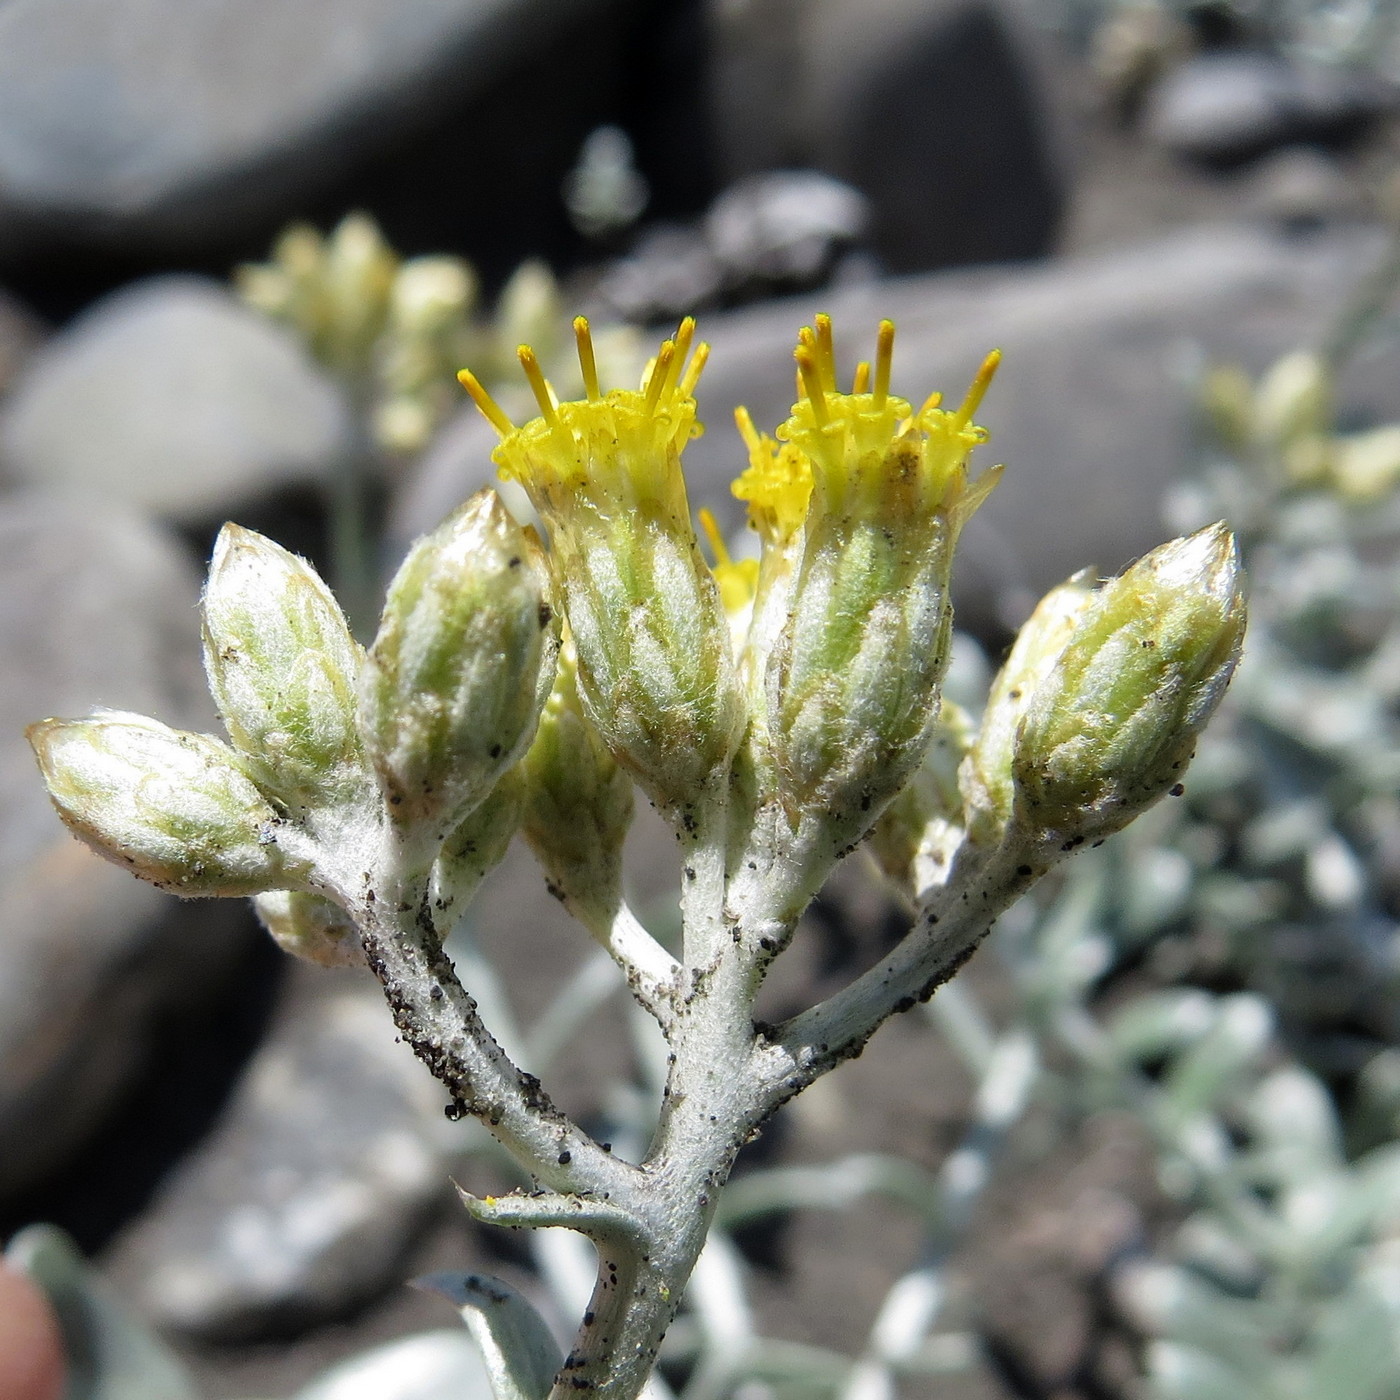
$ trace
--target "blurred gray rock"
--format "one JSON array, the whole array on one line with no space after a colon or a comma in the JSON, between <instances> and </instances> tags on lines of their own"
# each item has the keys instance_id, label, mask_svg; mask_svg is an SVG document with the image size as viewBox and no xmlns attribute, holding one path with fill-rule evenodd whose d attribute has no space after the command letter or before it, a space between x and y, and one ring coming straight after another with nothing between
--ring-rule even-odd
<instances>
[{"instance_id":1,"label":"blurred gray rock","mask_svg":"<svg viewBox=\"0 0 1400 1400\"><path fill-rule=\"evenodd\" d=\"M1337 67L1296 65L1274 54L1229 51L1200 53L1168 71L1149 93L1142 115L1143 128L1151 141L1176 154L1199 161L1228 163L1248 159L1275 148L1301 142L1335 140L1357 133L1365 124L1396 105L1396 92L1372 77Z\"/></svg>"},{"instance_id":2,"label":"blurred gray rock","mask_svg":"<svg viewBox=\"0 0 1400 1400\"><path fill-rule=\"evenodd\" d=\"M511 61L547 40L563 21L605 9L598 0L244 0L11 0L0 6L0 252L39 246L47 236L120 247L227 240L231 226L286 216L376 144L479 89Z\"/></svg>"},{"instance_id":3,"label":"blurred gray rock","mask_svg":"<svg viewBox=\"0 0 1400 1400\"><path fill-rule=\"evenodd\" d=\"M956 402L987 349L1001 347L1005 360L978 416L992 435L978 459L1008 464L1005 479L965 531L955 581L962 622L982 628L993 620L1018 621L1041 591L1088 564L1112 571L1164 538L1160 507L1167 485L1193 467L1194 375L1207 363L1232 359L1256 374L1287 350L1319 342L1351 290L1383 254L1383 233L1336 229L1302 241L1247 227L1217 226L1192 229L1133 248L1084 256L1039 268L952 273L832 291L814 305L811 298L707 319L700 330L714 347L701 389L706 433L687 449L693 501L709 503L731 529L739 529L743 516L727 485L745 459L729 408L743 402L769 431L790 411L794 331L818 308L832 313L843 374L872 353L876 322L885 315L897 322L894 388L917 400L936 387ZM1344 403L1363 417L1400 418L1400 352L1390 349L1354 363L1342 384Z\"/></svg>"},{"instance_id":4,"label":"blurred gray rock","mask_svg":"<svg viewBox=\"0 0 1400 1400\"><path fill-rule=\"evenodd\" d=\"M604 315L641 323L661 321L714 305L725 285L725 270L701 230L683 225L657 224L644 231L628 255L608 266L594 289Z\"/></svg>"},{"instance_id":5,"label":"blurred gray rock","mask_svg":"<svg viewBox=\"0 0 1400 1400\"><path fill-rule=\"evenodd\" d=\"M350 449L351 421L340 392L283 329L244 306L218 283L191 277L167 277L138 283L98 303L48 343L32 360L0 408L0 457L12 478L25 485L106 495L183 523L210 522L285 485L320 479Z\"/></svg>"},{"instance_id":6,"label":"blurred gray rock","mask_svg":"<svg viewBox=\"0 0 1400 1400\"><path fill-rule=\"evenodd\" d=\"M43 338L44 331L40 323L14 298L0 289L0 394L6 390L22 366L33 353Z\"/></svg>"},{"instance_id":7,"label":"blurred gray rock","mask_svg":"<svg viewBox=\"0 0 1400 1400\"><path fill-rule=\"evenodd\" d=\"M917 399L936 387L956 401L987 350L999 345L1006 359L979 415L992 439L978 454L984 465L1006 461L1006 478L966 530L955 581L962 622L979 627L1018 621L1038 593L1086 564L1113 570L1163 539L1160 507L1165 488L1192 465L1193 375L1208 361L1237 360L1256 373L1290 348L1317 343L1356 283L1382 254L1383 234L1343 228L1300 241L1250 227L1195 228L1142 246L1032 268L971 271L884 282L703 318L699 333L714 346L699 392L706 433L685 451L692 505L708 504L731 531L742 527L742 509L728 489L746 459L730 415L741 402L769 432L787 415L793 395L792 347L797 329L819 308L832 312L843 375L872 353L875 325L885 315L897 320L895 389ZM398 547L433 525L468 493L494 481L492 430L465 413L442 436L398 501L392 527ZM1400 356L1391 348L1352 364L1341 386L1347 408L1384 420L1400 418Z\"/></svg>"},{"instance_id":8,"label":"blurred gray rock","mask_svg":"<svg viewBox=\"0 0 1400 1400\"><path fill-rule=\"evenodd\" d=\"M146 1313L159 1324L205 1339L242 1340L288 1334L347 1313L389 1285L405 1251L433 1208L450 1199L447 1147L457 1138L443 1114L445 1095L396 1036L381 994L365 973L334 973L294 968L268 1038L252 1060L215 1133L175 1172L144 1216L121 1237L108 1261L112 1274L134 1286Z\"/></svg>"},{"instance_id":9,"label":"blurred gray rock","mask_svg":"<svg viewBox=\"0 0 1400 1400\"><path fill-rule=\"evenodd\" d=\"M745 177L720 194L703 220L707 242L733 284L816 285L830 270L842 250L860 241L870 224L869 202L850 186L815 171L781 170Z\"/></svg>"},{"instance_id":10,"label":"blurred gray rock","mask_svg":"<svg viewBox=\"0 0 1400 1400\"><path fill-rule=\"evenodd\" d=\"M712 112L722 176L728 179L771 168L818 168L855 186L871 201L873 246L887 269L900 272L1041 255L1050 247L1068 187L1063 138L1067 118L1051 98L1044 37L1005 0L711 0Z\"/></svg>"},{"instance_id":11,"label":"blurred gray rock","mask_svg":"<svg viewBox=\"0 0 1400 1400\"><path fill-rule=\"evenodd\" d=\"M67 834L49 803L22 730L43 716L84 714L98 705L142 711L184 727L209 728L215 723L200 672L195 573L182 548L165 533L125 512L25 496L0 498L0 818L0 1196L8 1197L54 1170L103 1116L140 1066L155 1019L174 1001L197 996L224 976L240 944L240 910L172 900L98 857Z\"/></svg>"},{"instance_id":12,"label":"blurred gray rock","mask_svg":"<svg viewBox=\"0 0 1400 1400\"><path fill-rule=\"evenodd\" d=\"M1363 219L1367 202L1362 185L1336 155L1314 146L1289 146L1273 152L1257 161L1249 170L1248 207L1255 216L1296 232L1306 232L1332 222L1355 221Z\"/></svg>"}]
</instances>

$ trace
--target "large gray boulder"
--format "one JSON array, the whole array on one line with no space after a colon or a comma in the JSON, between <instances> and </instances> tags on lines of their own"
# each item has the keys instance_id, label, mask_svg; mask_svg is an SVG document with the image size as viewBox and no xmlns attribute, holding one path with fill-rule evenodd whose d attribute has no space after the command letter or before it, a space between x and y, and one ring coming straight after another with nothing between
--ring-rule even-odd
<instances>
[{"instance_id":1,"label":"large gray boulder","mask_svg":"<svg viewBox=\"0 0 1400 1400\"><path fill-rule=\"evenodd\" d=\"M41 324L14 298L0 288L0 394L7 389L23 365L41 342L44 333Z\"/></svg>"},{"instance_id":2,"label":"large gray boulder","mask_svg":"<svg viewBox=\"0 0 1400 1400\"><path fill-rule=\"evenodd\" d=\"M1222 51L1197 54L1169 71L1150 92L1141 118L1148 139L1177 155L1208 163L1228 164L1252 158L1272 149L1317 142L1335 142L1354 136L1396 106L1397 90L1375 77L1338 66L1296 65L1275 54Z\"/></svg>"},{"instance_id":3,"label":"large gray boulder","mask_svg":"<svg viewBox=\"0 0 1400 1400\"><path fill-rule=\"evenodd\" d=\"M0 811L0 1199L34 1185L64 1162L101 1121L145 1062L155 1025L172 1004L197 998L226 975L243 943L243 926L234 907L176 901L102 860L70 836L53 813L22 730L42 717L82 715L98 705L142 711L183 727L212 728L215 722L199 669L196 573L180 546L160 530L120 511L31 497L0 499Z\"/></svg>"},{"instance_id":4,"label":"large gray boulder","mask_svg":"<svg viewBox=\"0 0 1400 1400\"><path fill-rule=\"evenodd\" d=\"M568 23L606 8L605 0L167 0L11 0L0 6L0 257L32 253L50 239L112 248L226 246L231 235L286 216L385 143L467 98Z\"/></svg>"},{"instance_id":5,"label":"large gray boulder","mask_svg":"<svg viewBox=\"0 0 1400 1400\"><path fill-rule=\"evenodd\" d=\"M1005 480L967 528L955 580L962 621L979 626L1017 620L1038 593L1087 563L1112 570L1163 539L1160 505L1168 485L1191 468L1195 371L1211 361L1234 360L1257 372L1291 348L1316 343L1384 248L1381 233L1339 231L1295 241L1244 226L1195 228L1146 245L1035 267L998 268L876 283L703 319L699 333L714 345L699 397L707 432L685 452L693 505L708 504L736 531L743 515L728 486L746 460L730 414L743 402L768 432L786 417L792 400L794 332L820 308L832 313L844 372L872 352L876 322L887 315L897 322L894 387L917 401L935 387L957 400L987 350L1000 346L1004 363L979 415L992 434L980 460L1007 463ZM443 435L397 503L393 527L399 548L495 475L489 457L495 434L465 412ZM1400 369L1394 349L1357 361L1343 382L1347 408L1370 417L1400 418Z\"/></svg>"},{"instance_id":6,"label":"large gray boulder","mask_svg":"<svg viewBox=\"0 0 1400 1400\"><path fill-rule=\"evenodd\" d=\"M721 172L727 178L783 167L809 166L848 181L871 201L870 241L887 268L897 273L1039 255L1049 250L1069 186L1065 154L1067 114L1055 99L1044 36L1007 0L710 0L712 117Z\"/></svg>"},{"instance_id":7,"label":"large gray boulder","mask_svg":"<svg viewBox=\"0 0 1400 1400\"><path fill-rule=\"evenodd\" d=\"M342 394L285 330L245 306L217 282L193 277L165 277L138 283L99 302L32 357L0 408L0 468L22 485L87 495L104 495L181 523L204 524L286 486L319 481L352 449L353 425Z\"/></svg>"},{"instance_id":8,"label":"large gray boulder","mask_svg":"<svg viewBox=\"0 0 1400 1400\"><path fill-rule=\"evenodd\" d=\"M398 1038L378 987L366 972L354 974L299 967L293 971L268 1038L254 1057L213 1134L179 1167L141 1218L121 1237L107 1263L115 1277L130 1284L147 1317L185 1335L233 1340L289 1334L349 1312L401 1278L404 1252L433 1209L451 1200L447 1149L461 1136L442 1115L446 1096Z\"/></svg>"}]
</instances>

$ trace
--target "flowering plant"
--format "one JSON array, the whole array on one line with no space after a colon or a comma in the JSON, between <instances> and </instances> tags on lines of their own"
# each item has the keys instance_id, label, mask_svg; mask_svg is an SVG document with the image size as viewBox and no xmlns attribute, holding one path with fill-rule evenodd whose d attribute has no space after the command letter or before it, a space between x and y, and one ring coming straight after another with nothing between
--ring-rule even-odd
<instances>
[{"instance_id":1,"label":"flowering plant","mask_svg":"<svg viewBox=\"0 0 1400 1400\"><path fill-rule=\"evenodd\" d=\"M533 1191L463 1200L477 1219L514 1228L569 1227L593 1240L600 1260L594 1294L566 1357L525 1302L500 1284L462 1279L448 1289L470 1313L500 1397L637 1396L678 1306L738 1150L781 1104L860 1049L885 1019L926 999L966 961L998 914L1067 854L1122 827L1178 782L1239 656L1245 614L1233 537L1219 524L1163 546L1102 587L1079 575L1051 593L1024 627L993 687L980 732L939 695L951 637L950 571L959 530L998 480L967 465L987 433L973 421L999 358L991 354L956 410L891 394L894 326L881 323L874 360L840 391L830 321L819 316L796 346L800 399L772 439L739 414L751 461L734 486L760 542L759 559L734 561L702 512L717 562L705 562L680 469L706 354L687 319L646 368L640 390L601 389L588 324L575 322L584 398L561 403L528 347L518 353L540 415L518 428L469 371L460 378L501 437L494 460L529 493L549 540L515 522L492 491L480 493L414 547L393 580L374 642L363 650L313 569L268 540L232 525L219 537L204 598L205 664L230 742L115 713L37 723L29 733L55 804L76 835L144 878L185 895L253 895L268 929L289 950L319 962L365 962L382 984L399 1031L450 1094L449 1113L479 1118L531 1176ZM562 901L614 959L669 1043L668 1080L650 1149L634 1164L586 1134L503 1052L442 948L454 919L519 830ZM865 841L917 909L911 930L883 960L827 999L774 1026L752 1011L765 975L834 865ZM682 853L682 944L673 954L628 909L620 872L635 783L671 822Z\"/></svg>"}]
</instances>

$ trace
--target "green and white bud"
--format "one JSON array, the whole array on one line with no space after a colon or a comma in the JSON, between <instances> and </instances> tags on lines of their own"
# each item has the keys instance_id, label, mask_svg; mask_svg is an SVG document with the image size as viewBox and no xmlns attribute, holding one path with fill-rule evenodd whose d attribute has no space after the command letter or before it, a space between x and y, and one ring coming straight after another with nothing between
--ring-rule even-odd
<instances>
[{"instance_id":1,"label":"green and white bud","mask_svg":"<svg viewBox=\"0 0 1400 1400\"><path fill-rule=\"evenodd\" d=\"M829 533L823 520L808 538L803 568L793 595L789 619L769 659L767 678L769 736L782 802L794 827L810 817L821 820L834 850L858 842L916 767L930 740L939 707L938 687L950 653L952 614L947 588L952 551L951 532L935 525L920 539L891 543L882 529L843 519Z\"/></svg>"},{"instance_id":2,"label":"green and white bud","mask_svg":"<svg viewBox=\"0 0 1400 1400\"><path fill-rule=\"evenodd\" d=\"M830 852L840 853L861 839L920 764L934 731L951 641L950 570L960 530L998 480L999 468L970 479L969 455L988 435L971 420L1000 360L997 352L989 354L958 411L943 410L936 395L919 410L888 392L894 329L883 322L878 337L873 392L838 392L829 319L818 316L815 331L803 328L795 354L803 393L777 434L797 455L787 468L775 459L771 489L745 494L780 514L796 504L799 477L809 478L800 568L793 583L787 620L768 657L765 678L768 742L781 803L793 828L816 826Z\"/></svg>"},{"instance_id":3,"label":"green and white bud","mask_svg":"<svg viewBox=\"0 0 1400 1400\"><path fill-rule=\"evenodd\" d=\"M1082 615L1095 596L1092 572L1085 569L1048 592L1021 628L1006 660L992 683L978 735L960 775L971 839L986 846L995 844L1011 816L1014 804L1013 757L1018 733L1037 687L1053 672Z\"/></svg>"},{"instance_id":4,"label":"green and white bud","mask_svg":"<svg viewBox=\"0 0 1400 1400\"><path fill-rule=\"evenodd\" d=\"M259 786L295 811L339 805L373 790L356 722L356 680L363 653L352 637L337 602L309 564L257 533L229 523L218 536L203 599L204 656L211 690L232 740Z\"/></svg>"},{"instance_id":5,"label":"green and white bud","mask_svg":"<svg viewBox=\"0 0 1400 1400\"><path fill-rule=\"evenodd\" d=\"M1220 701L1240 654L1247 617L1235 537L1223 523L1160 546L1103 587L1083 613L1056 665L1034 693L1017 741L1013 760L1017 821L1037 836L1099 837L1121 828L1180 780L1199 734Z\"/></svg>"},{"instance_id":6,"label":"green and white bud","mask_svg":"<svg viewBox=\"0 0 1400 1400\"><path fill-rule=\"evenodd\" d=\"M719 800L746 721L728 625L715 579L700 554L681 469L681 451L697 430L692 391L707 352L702 345L684 367L694 327L688 319L649 368L645 391L599 391L586 324L577 323L581 356L588 362L589 394L583 401L557 402L533 352L522 346L520 359L536 395L542 415L516 430L469 373L462 380L505 436L493 455L504 477L521 482L549 531L553 563L578 655L578 692L616 760L634 773L648 795L687 829L700 823L700 809Z\"/></svg>"},{"instance_id":7,"label":"green and white bud","mask_svg":"<svg viewBox=\"0 0 1400 1400\"><path fill-rule=\"evenodd\" d=\"M493 788L529 745L552 675L557 627L536 545L508 514L495 492L486 489L472 498L441 526L414 546L391 583L379 631L364 665L360 701L361 727L391 815L400 829L443 839Z\"/></svg>"},{"instance_id":8,"label":"green and white bud","mask_svg":"<svg viewBox=\"0 0 1400 1400\"><path fill-rule=\"evenodd\" d=\"M364 956L359 934L349 916L336 904L320 895L299 891L275 890L256 895L253 900L255 911L269 934L285 952L320 966L363 966Z\"/></svg>"},{"instance_id":9,"label":"green and white bud","mask_svg":"<svg viewBox=\"0 0 1400 1400\"><path fill-rule=\"evenodd\" d=\"M965 710L945 698L922 763L903 790L893 799L873 829L867 848L885 876L898 888L915 899L946 880L955 853L964 836L963 802L958 783L959 769L973 741L975 729Z\"/></svg>"},{"instance_id":10,"label":"green and white bud","mask_svg":"<svg viewBox=\"0 0 1400 1400\"><path fill-rule=\"evenodd\" d=\"M1277 361L1262 378L1254 394L1254 434L1257 441L1281 451L1286 451L1304 441L1324 436L1330 428L1333 416L1333 386L1330 372L1321 357L1312 352L1296 351Z\"/></svg>"},{"instance_id":11,"label":"green and white bud","mask_svg":"<svg viewBox=\"0 0 1400 1400\"><path fill-rule=\"evenodd\" d=\"M478 283L472 266L462 259L445 255L417 257L402 263L393 282L389 311L390 328L398 337L431 339L460 326L477 300Z\"/></svg>"},{"instance_id":12,"label":"green and white bud","mask_svg":"<svg viewBox=\"0 0 1400 1400\"><path fill-rule=\"evenodd\" d=\"M504 858L511 840L520 825L524 801L524 785L518 765L506 773L491 792L446 839L433 867L430 890L433 922L442 938L448 935L458 914L470 903L488 873Z\"/></svg>"},{"instance_id":13,"label":"green and white bud","mask_svg":"<svg viewBox=\"0 0 1400 1400\"><path fill-rule=\"evenodd\" d=\"M321 282L325 321L318 339L318 354L323 361L344 374L363 374L370 366L375 345L386 324L391 293L400 262L373 218L361 211L344 217L326 242Z\"/></svg>"},{"instance_id":14,"label":"green and white bud","mask_svg":"<svg viewBox=\"0 0 1400 1400\"><path fill-rule=\"evenodd\" d=\"M296 884L307 874L308 860L285 851L282 842L296 838L244 770L235 751L210 736L178 731L140 715L105 710L81 720L48 719L26 731L56 808L71 831L100 854L163 889L184 896L244 896Z\"/></svg>"},{"instance_id":15,"label":"green and white bud","mask_svg":"<svg viewBox=\"0 0 1400 1400\"><path fill-rule=\"evenodd\" d=\"M522 823L524 835L541 866L550 890L589 928L607 927L621 903L621 852L633 816L634 802L631 778L617 765L584 711L577 688L573 640L566 636L553 691L542 714L538 731L522 765L526 797Z\"/></svg>"}]
</instances>

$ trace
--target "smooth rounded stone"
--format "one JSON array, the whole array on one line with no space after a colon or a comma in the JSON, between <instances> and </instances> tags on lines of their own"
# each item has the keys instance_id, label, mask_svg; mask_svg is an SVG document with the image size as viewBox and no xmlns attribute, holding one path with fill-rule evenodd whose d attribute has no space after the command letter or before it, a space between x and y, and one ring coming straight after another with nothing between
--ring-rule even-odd
<instances>
[{"instance_id":1,"label":"smooth rounded stone","mask_svg":"<svg viewBox=\"0 0 1400 1400\"><path fill-rule=\"evenodd\" d=\"M81 715L99 705L150 713L178 726L207 729L216 723L199 670L196 573L178 543L158 528L120 510L29 496L0 497L0 756L0 1176L0 1197L8 1198L56 1169L81 1143L140 1069L155 1022L172 1002L197 996L223 978L241 945L242 923L198 903L182 903L136 880L69 837L52 809L22 731L43 717Z\"/></svg>"},{"instance_id":2,"label":"smooth rounded stone","mask_svg":"<svg viewBox=\"0 0 1400 1400\"><path fill-rule=\"evenodd\" d=\"M0 394L7 389L23 365L38 347L45 333L40 323L19 301L0 289Z\"/></svg>"},{"instance_id":3,"label":"smooth rounded stone","mask_svg":"<svg viewBox=\"0 0 1400 1400\"><path fill-rule=\"evenodd\" d=\"M275 0L10 0L0 7L0 248L25 249L57 231L65 240L112 244L226 242L231 228L277 218L350 167L367 150L481 87L516 57L528 53L564 21L599 11L597 0Z\"/></svg>"},{"instance_id":4,"label":"smooth rounded stone","mask_svg":"<svg viewBox=\"0 0 1400 1400\"><path fill-rule=\"evenodd\" d=\"M817 171L781 170L745 177L719 195L703 220L707 241L732 282L814 286L830 270L841 250L861 240L870 223L869 202L854 188Z\"/></svg>"},{"instance_id":5,"label":"smooth rounded stone","mask_svg":"<svg viewBox=\"0 0 1400 1400\"><path fill-rule=\"evenodd\" d=\"M1383 234L1345 228L1297 241L1251 227L1195 228L1137 247L1030 268L988 269L881 282L704 318L698 332L714 346L698 395L706 433L688 446L685 459L692 506L710 505L727 530L740 531L744 515L728 487L747 459L731 417L735 404L748 405L758 426L771 432L789 413L793 392L792 350L797 329L819 309L832 313L843 374L873 353L876 323L887 315L897 322L894 387L918 402L935 387L956 403L987 350L1000 346L1005 360L978 416L992 434L973 462L1007 464L1005 479L965 530L954 584L962 622L979 630L1017 622L1043 590L1089 563L1111 571L1164 539L1160 502L1169 484L1193 468L1193 373L1208 362L1235 360L1256 373L1291 348L1316 343L1383 251ZM464 413L404 487L391 528L398 548L434 525L466 494L493 481L491 429ZM1400 364L1389 349L1350 365L1341 387L1347 408L1383 421L1400 416Z\"/></svg>"},{"instance_id":6,"label":"smooth rounded stone","mask_svg":"<svg viewBox=\"0 0 1400 1400\"><path fill-rule=\"evenodd\" d=\"M712 40L711 113L721 171L727 180L766 169L800 166L822 170L854 186L870 200L872 245L886 268L898 272L1042 255L1052 243L1069 185L1064 136L1069 116L1052 97L1046 38L1010 0L708 0Z\"/></svg>"},{"instance_id":7,"label":"smooth rounded stone","mask_svg":"<svg viewBox=\"0 0 1400 1400\"><path fill-rule=\"evenodd\" d=\"M725 286L725 270L701 230L683 225L657 224L644 231L628 254L609 265L599 278L594 290L600 316L647 324L674 317L714 304Z\"/></svg>"},{"instance_id":8,"label":"smooth rounded stone","mask_svg":"<svg viewBox=\"0 0 1400 1400\"><path fill-rule=\"evenodd\" d=\"M1254 216L1277 224L1283 228L1303 232L1331 223L1362 220L1367 202L1364 189L1336 155L1315 146L1289 146L1268 154L1253 165L1249 171L1248 205Z\"/></svg>"},{"instance_id":9,"label":"smooth rounded stone","mask_svg":"<svg viewBox=\"0 0 1400 1400\"><path fill-rule=\"evenodd\" d=\"M368 974L294 968L268 1037L250 1063L216 1130L167 1182L145 1214L119 1238L107 1260L112 1276L132 1290L155 1323L196 1337L228 1340L283 1336L348 1313L394 1282L404 1254L432 1210L449 1199L448 1152L459 1136L443 1116L446 1095L396 1037L389 1011Z\"/></svg>"},{"instance_id":10,"label":"smooth rounded stone","mask_svg":"<svg viewBox=\"0 0 1400 1400\"><path fill-rule=\"evenodd\" d=\"M108 297L83 314L35 356L0 409L0 457L14 481L51 490L103 494L182 523L205 524L285 486L321 479L349 452L353 426L342 395L285 330L243 305L217 282L179 275L143 281Z\"/></svg>"},{"instance_id":11,"label":"smooth rounded stone","mask_svg":"<svg viewBox=\"0 0 1400 1400\"><path fill-rule=\"evenodd\" d=\"M1247 159L1278 147L1310 141L1338 140L1354 134L1396 104L1396 91L1376 79L1335 66L1296 65L1277 55L1227 51L1198 54L1170 70L1149 93L1142 115L1143 130L1154 143L1181 156L1205 162L1232 162Z\"/></svg>"}]
</instances>

